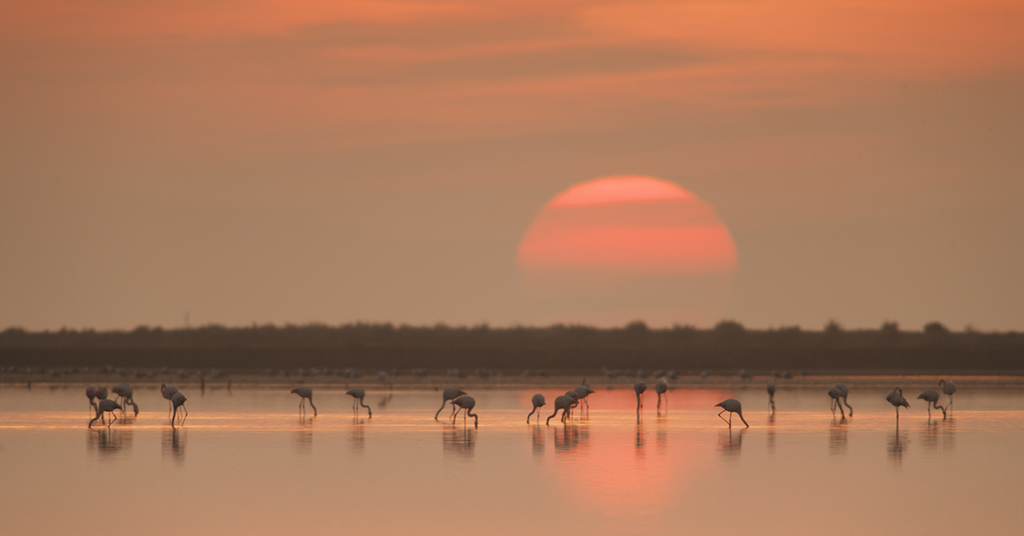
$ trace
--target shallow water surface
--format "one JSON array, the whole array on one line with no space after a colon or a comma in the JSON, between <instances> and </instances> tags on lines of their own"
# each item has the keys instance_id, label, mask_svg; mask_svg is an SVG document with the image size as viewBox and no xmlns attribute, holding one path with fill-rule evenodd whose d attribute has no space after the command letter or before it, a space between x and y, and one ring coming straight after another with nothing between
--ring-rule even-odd
<instances>
[{"instance_id":1,"label":"shallow water surface","mask_svg":"<svg viewBox=\"0 0 1024 536\"><path fill-rule=\"evenodd\" d=\"M1024 521L1021 507L1024 466L1018 460L1024 435L1024 393L1014 389L957 393L949 419L934 409L931 418L909 389L912 409L901 412L899 429L883 389L854 389L849 398L856 415L834 419L821 389L780 389L774 416L767 411L767 395L757 387L674 389L660 415L653 391L646 394L642 420L638 422L633 391L596 388L589 414L576 415L570 424L544 423L559 392L542 391L548 399L540 425L525 422L534 390L474 390L480 422L433 418L442 398L436 391L369 392L374 417L352 413L352 401L339 390L317 390L314 397L320 416L298 414L298 397L283 389L186 390L190 415L183 427L168 426L167 403L155 388L137 388L140 416L119 418L112 426L86 427L90 414L83 387L4 387L0 393L0 533L68 533L91 530L153 534L281 534L288 533L525 534L785 534L960 533L1017 534ZM732 429L716 416L714 404L730 396L743 401L749 429L734 417Z\"/></svg>"}]
</instances>

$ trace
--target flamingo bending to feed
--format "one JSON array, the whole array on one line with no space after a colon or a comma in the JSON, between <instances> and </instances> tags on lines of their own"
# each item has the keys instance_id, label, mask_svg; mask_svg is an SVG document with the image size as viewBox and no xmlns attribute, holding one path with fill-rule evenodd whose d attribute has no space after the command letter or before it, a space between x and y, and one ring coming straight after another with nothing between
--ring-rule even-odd
<instances>
[{"instance_id":1,"label":"flamingo bending to feed","mask_svg":"<svg viewBox=\"0 0 1024 536\"><path fill-rule=\"evenodd\" d=\"M532 398L533 409L531 411L528 415L527 422L529 425L530 419L537 409L546 405L545 397L541 394L535 394ZM540 416L538 413L538 424Z\"/></svg>"},{"instance_id":2,"label":"flamingo bending to feed","mask_svg":"<svg viewBox=\"0 0 1024 536\"><path fill-rule=\"evenodd\" d=\"M450 387L443 390L443 400L442 405L436 413L435 416L435 420L437 420L440 413L448 402L467 394L458 388ZM457 410L453 404L453 417Z\"/></svg>"},{"instance_id":3,"label":"flamingo bending to feed","mask_svg":"<svg viewBox=\"0 0 1024 536\"><path fill-rule=\"evenodd\" d=\"M667 382L664 377L660 377L657 381L655 387L656 392L658 396L657 408L660 413L662 395L666 396L665 397L666 411L667 409L667 394L668 386Z\"/></svg>"},{"instance_id":4,"label":"flamingo bending to feed","mask_svg":"<svg viewBox=\"0 0 1024 536\"><path fill-rule=\"evenodd\" d=\"M637 381L633 387L637 397L637 416L639 420L642 407L642 394L646 391L647 387L646 383L641 381Z\"/></svg>"},{"instance_id":5,"label":"flamingo bending to feed","mask_svg":"<svg viewBox=\"0 0 1024 536\"><path fill-rule=\"evenodd\" d=\"M562 395L555 398L554 404L555 410L552 415L547 418L546 423L548 426L550 423L550 419L556 416L559 410L563 412L561 420L564 424L568 410L575 401L569 396Z\"/></svg>"},{"instance_id":6,"label":"flamingo bending to feed","mask_svg":"<svg viewBox=\"0 0 1024 536\"><path fill-rule=\"evenodd\" d=\"M179 390L175 383L170 385L161 384L161 388L160 388L162 397L169 401L169 412L170 414L173 407L173 402L171 402L174 394L176 394Z\"/></svg>"},{"instance_id":7,"label":"flamingo bending to feed","mask_svg":"<svg viewBox=\"0 0 1024 536\"><path fill-rule=\"evenodd\" d=\"M109 412L112 416L112 420L106 425L109 427L117 419L115 411L123 408L114 400L102 399L97 406L96 415L89 423L88 427L90 428L95 421L101 419L104 413Z\"/></svg>"},{"instance_id":8,"label":"flamingo bending to feed","mask_svg":"<svg viewBox=\"0 0 1024 536\"><path fill-rule=\"evenodd\" d=\"M588 412L589 412L589 402L586 398L590 395L596 392L588 385L584 379L580 386L576 387L574 390L578 398L578 400L583 402Z\"/></svg>"},{"instance_id":9,"label":"flamingo bending to feed","mask_svg":"<svg viewBox=\"0 0 1024 536\"><path fill-rule=\"evenodd\" d=\"M368 410L369 418L372 418L372 409L364 403L365 391L363 388L356 387L348 390L346 394L353 397L353 408L358 414L358 407L360 406L365 408Z\"/></svg>"},{"instance_id":10,"label":"flamingo bending to feed","mask_svg":"<svg viewBox=\"0 0 1024 536\"><path fill-rule=\"evenodd\" d=\"M314 411L314 416L317 416L317 410L312 400L313 392L311 388L306 386L303 386L292 389L291 393L300 395L300 413L304 413L306 400L308 399L310 405Z\"/></svg>"},{"instance_id":11,"label":"flamingo bending to feed","mask_svg":"<svg viewBox=\"0 0 1024 536\"><path fill-rule=\"evenodd\" d=\"M90 406L93 411L96 409L96 403L94 399L96 398L96 390L97 388L93 385L89 385L86 389L85 393L89 400Z\"/></svg>"},{"instance_id":12,"label":"flamingo bending to feed","mask_svg":"<svg viewBox=\"0 0 1024 536\"><path fill-rule=\"evenodd\" d=\"M171 420L172 427L174 426L177 413L179 406L183 412L183 418L180 424L184 424L186 417L187 419L188 412L184 405L187 400L187 398L179 391L172 396L171 401L173 408L173 412Z\"/></svg>"},{"instance_id":13,"label":"flamingo bending to feed","mask_svg":"<svg viewBox=\"0 0 1024 536\"><path fill-rule=\"evenodd\" d=\"M945 380L940 380L939 384L942 388L943 393L949 396L949 403L947 406L951 412L952 409L953 401L952 395L956 392L957 388L954 382Z\"/></svg>"},{"instance_id":14,"label":"flamingo bending to feed","mask_svg":"<svg viewBox=\"0 0 1024 536\"><path fill-rule=\"evenodd\" d=\"M946 412L945 408L937 404L940 394L934 390L926 390L917 397L918 399L922 399L926 401L926 406L930 419L930 411L933 407L936 409L942 410L944 418L946 418Z\"/></svg>"},{"instance_id":15,"label":"flamingo bending to feed","mask_svg":"<svg viewBox=\"0 0 1024 536\"><path fill-rule=\"evenodd\" d=\"M828 390L828 395L832 398L831 405L831 409L834 417L834 412L837 406L840 409L841 415L844 420L845 418L845 413L842 406L840 401L842 396L841 391L838 386L834 386Z\"/></svg>"},{"instance_id":16,"label":"flamingo bending to feed","mask_svg":"<svg viewBox=\"0 0 1024 536\"><path fill-rule=\"evenodd\" d=\"M771 409L774 414L775 408L774 399L774 395L776 391L776 385L774 381L770 381L766 387L767 392L770 397L770 401L769 399Z\"/></svg>"},{"instance_id":17,"label":"flamingo bending to feed","mask_svg":"<svg viewBox=\"0 0 1024 536\"><path fill-rule=\"evenodd\" d=\"M735 399L728 399L714 406L723 408L718 415L722 420L727 422L731 429L731 419L733 413L737 414L747 427L749 427L749 425L742 416L742 410L741 403ZM720 415L726 411L730 412L730 417L728 421Z\"/></svg>"},{"instance_id":18,"label":"flamingo bending to feed","mask_svg":"<svg viewBox=\"0 0 1024 536\"><path fill-rule=\"evenodd\" d=\"M897 387L886 396L886 400L896 408L896 422L898 428L899 416L899 407L904 406L902 407L910 408L909 404L902 394L902 388Z\"/></svg>"},{"instance_id":19,"label":"flamingo bending to feed","mask_svg":"<svg viewBox=\"0 0 1024 536\"><path fill-rule=\"evenodd\" d=\"M465 421L466 416L473 416L475 420L474 427L478 426L478 415L471 412L475 406L475 399L467 394L452 401L453 405L458 407L454 418L453 416L453 422L454 424L455 418L460 410L465 410L464 419Z\"/></svg>"},{"instance_id":20,"label":"flamingo bending to feed","mask_svg":"<svg viewBox=\"0 0 1024 536\"><path fill-rule=\"evenodd\" d=\"M111 389L112 392L118 395L121 399L120 403L124 408L129 404L131 404L134 410L134 416L137 417L139 411L138 407L133 398L133 388L130 384L122 383Z\"/></svg>"},{"instance_id":21,"label":"flamingo bending to feed","mask_svg":"<svg viewBox=\"0 0 1024 536\"><path fill-rule=\"evenodd\" d=\"M853 408L848 404L847 399L849 392L849 388L844 384L839 384L834 385L839 391L843 404L845 404L849 411L851 418L853 414Z\"/></svg>"}]
</instances>

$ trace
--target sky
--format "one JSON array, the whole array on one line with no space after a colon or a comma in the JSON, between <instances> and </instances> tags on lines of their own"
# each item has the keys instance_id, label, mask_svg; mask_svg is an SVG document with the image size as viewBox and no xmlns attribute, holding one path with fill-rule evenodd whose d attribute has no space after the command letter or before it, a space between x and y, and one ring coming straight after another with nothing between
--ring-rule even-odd
<instances>
[{"instance_id":1,"label":"sky","mask_svg":"<svg viewBox=\"0 0 1024 536\"><path fill-rule=\"evenodd\" d=\"M710 204L735 241L737 260L724 317L758 328L798 325L816 330L832 319L847 328L876 327L889 320L913 331L934 320L955 329L1014 330L1024 329L1024 210L1024 4L1012 1L556 1L248 1L104 2L0 0L0 327L130 329L137 325L223 324L384 322L513 325L547 322L524 295L516 260L518 244L547 202L576 183L614 175L649 176L672 182Z\"/></svg>"}]
</instances>

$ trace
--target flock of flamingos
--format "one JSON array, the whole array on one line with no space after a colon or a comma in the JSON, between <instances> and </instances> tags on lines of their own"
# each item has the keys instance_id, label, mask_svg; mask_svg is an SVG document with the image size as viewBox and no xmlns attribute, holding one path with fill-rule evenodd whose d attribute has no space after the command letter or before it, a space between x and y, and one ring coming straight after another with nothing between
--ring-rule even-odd
<instances>
[{"instance_id":1,"label":"flock of flamingos","mask_svg":"<svg viewBox=\"0 0 1024 536\"><path fill-rule=\"evenodd\" d=\"M124 413L130 404L136 417L140 411L133 398L134 391L131 385L123 382L110 390L117 396L115 400L109 400L106 386L87 386L86 392L90 405L95 411L95 417L89 421L89 429L98 420L103 421L106 413L112 415L107 427L117 419L116 411L120 409ZM579 386L554 399L554 412L546 419L546 425L562 411L561 422L565 422L572 410L582 404L589 409L588 397L595 392L584 379ZM469 416L474 417L474 426L478 426L479 415L472 413L477 401L458 388L450 387L444 390L442 405L435 415L435 421L450 401L453 411L450 417L454 423L459 412L464 411L464 421ZM169 410L171 425L183 424L188 414L184 404L188 400L175 385L161 384L161 395L170 402ZM844 404L852 417L853 411L847 400L849 389L845 384L837 384L828 390L833 416L837 408L845 419ZM745 425L749 427L742 414L742 405L738 400L729 398L714 406L723 408L717 415L731 427L732 414L736 414ZM932 408L941 410L945 419L947 411L946 407L938 405L940 394L935 390L926 390L916 398L925 400L930 417ZM895 408L897 427L899 422L899 407L910 407L899 386L886 396L886 400ZM353 410L358 412L360 407L366 408L372 419L372 409L363 402L367 392L362 388L357 387L348 390L345 394L353 397ZM316 416L312 388L304 386L292 389L291 393L300 395L300 412L304 412L307 399ZM643 394L647 389L646 382L638 381L633 386L637 399L637 416L639 420L643 406ZM663 395L667 398L668 384L663 376L657 380L655 387L658 397L658 409L660 410ZM952 395L958 390L952 381L940 380L939 384L944 394L949 396L949 408L953 404ZM527 417L527 424L538 409L546 405L545 396L536 393L532 398L533 408ZM766 386L772 413L775 409L774 397L776 390L776 382L770 381ZM177 419L179 408L183 411L180 424ZM721 415L729 411L728 420ZM537 423L542 417L538 414Z\"/></svg>"}]
</instances>

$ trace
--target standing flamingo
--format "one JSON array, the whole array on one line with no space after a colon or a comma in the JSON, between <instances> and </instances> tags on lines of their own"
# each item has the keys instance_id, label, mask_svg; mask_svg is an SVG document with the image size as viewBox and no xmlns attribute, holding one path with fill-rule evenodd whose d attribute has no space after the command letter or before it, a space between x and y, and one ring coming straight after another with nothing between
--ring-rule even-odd
<instances>
[{"instance_id":1,"label":"standing flamingo","mask_svg":"<svg viewBox=\"0 0 1024 536\"><path fill-rule=\"evenodd\" d=\"M121 398L120 404L125 407L129 404L133 405L134 412L134 416L137 417L139 411L138 407L133 398L133 389L131 385L126 383L121 383L110 390Z\"/></svg>"},{"instance_id":2,"label":"standing flamingo","mask_svg":"<svg viewBox=\"0 0 1024 536\"><path fill-rule=\"evenodd\" d=\"M844 384L839 383L834 386L839 390L841 400L846 406L849 410L851 418L853 414L853 408L848 404L847 399L849 392L849 388Z\"/></svg>"},{"instance_id":3,"label":"standing flamingo","mask_svg":"<svg viewBox=\"0 0 1024 536\"><path fill-rule=\"evenodd\" d=\"M723 408L718 415L722 420L727 422L731 429L731 418L733 413L737 414L747 427L749 427L749 425L742 416L742 412L741 403L735 399L727 399L714 406ZM726 411L730 412L730 417L728 421L723 417L721 417L721 414Z\"/></svg>"},{"instance_id":4,"label":"standing flamingo","mask_svg":"<svg viewBox=\"0 0 1024 536\"><path fill-rule=\"evenodd\" d=\"M554 404L555 410L552 415L547 418L546 423L548 426L550 423L550 419L557 415L558 411L562 410L563 414L561 420L564 424L565 423L567 412L570 407L575 401L570 397L563 395L556 397Z\"/></svg>"},{"instance_id":5,"label":"standing flamingo","mask_svg":"<svg viewBox=\"0 0 1024 536\"><path fill-rule=\"evenodd\" d=\"M174 426L177 413L179 407L183 410L184 414L181 422L182 426L187 418L188 412L184 405L187 399L179 390L171 398L171 402L173 406L173 412L171 420L172 427Z\"/></svg>"},{"instance_id":6,"label":"standing flamingo","mask_svg":"<svg viewBox=\"0 0 1024 536\"><path fill-rule=\"evenodd\" d=\"M655 389L658 396L657 409L660 415L661 403L662 395L666 396L665 397L666 410L667 412L667 394L668 386L667 382L664 377L659 377L656 382Z\"/></svg>"},{"instance_id":7,"label":"standing flamingo","mask_svg":"<svg viewBox=\"0 0 1024 536\"><path fill-rule=\"evenodd\" d=\"M922 399L926 401L926 407L928 410L929 418L930 420L930 411L933 407L936 409L942 410L944 418L946 418L946 412L945 408L937 404L940 394L934 390L926 390L917 397L918 399Z\"/></svg>"},{"instance_id":8,"label":"standing flamingo","mask_svg":"<svg viewBox=\"0 0 1024 536\"><path fill-rule=\"evenodd\" d=\"M595 393L595 392L584 379L579 386L574 389L575 393L577 394L578 400L582 401L585 404L587 412L589 412L589 402L587 399L589 395Z\"/></svg>"},{"instance_id":9,"label":"standing flamingo","mask_svg":"<svg viewBox=\"0 0 1024 536\"><path fill-rule=\"evenodd\" d=\"M766 387L767 392L770 396L770 400L769 400L772 413L774 413L775 409L774 399L774 395L776 391L776 385L774 381L769 381Z\"/></svg>"},{"instance_id":10,"label":"standing flamingo","mask_svg":"<svg viewBox=\"0 0 1024 536\"><path fill-rule=\"evenodd\" d=\"M97 388L93 385L89 385L86 389L85 393L89 400L90 406L93 411L96 409L96 404L95 400L96 394L96 390Z\"/></svg>"},{"instance_id":11,"label":"standing flamingo","mask_svg":"<svg viewBox=\"0 0 1024 536\"><path fill-rule=\"evenodd\" d=\"M909 404L902 394L902 388L897 387L886 396L886 400L896 408L896 422L898 428L899 418L899 406L910 408Z\"/></svg>"},{"instance_id":12,"label":"standing flamingo","mask_svg":"<svg viewBox=\"0 0 1024 536\"><path fill-rule=\"evenodd\" d=\"M952 395L956 392L957 388L954 382L945 380L940 380L939 384L942 388L943 393L949 396L949 403L947 406L950 412L952 410L953 400Z\"/></svg>"},{"instance_id":13,"label":"standing flamingo","mask_svg":"<svg viewBox=\"0 0 1024 536\"><path fill-rule=\"evenodd\" d=\"M90 428L95 421L101 419L104 413L109 412L113 418L107 425L108 427L117 419L115 411L123 408L114 400L103 399L99 401L96 411L96 415L89 423L88 427Z\"/></svg>"},{"instance_id":14,"label":"standing flamingo","mask_svg":"<svg viewBox=\"0 0 1024 536\"><path fill-rule=\"evenodd\" d=\"M452 401L453 405L458 407L455 416L457 417L458 412L465 409L464 420L468 414L468 416L473 416L475 420L474 427L478 426L478 415L472 413L472 411L475 406L475 399L467 395L459 397ZM453 417L453 424L456 418Z\"/></svg>"},{"instance_id":15,"label":"standing flamingo","mask_svg":"<svg viewBox=\"0 0 1024 536\"><path fill-rule=\"evenodd\" d=\"M172 401L173 395L179 391L178 387L174 384L169 385L161 384L161 389L160 387L162 397L169 401L169 412L170 414L173 407L173 403Z\"/></svg>"},{"instance_id":16,"label":"standing flamingo","mask_svg":"<svg viewBox=\"0 0 1024 536\"><path fill-rule=\"evenodd\" d=\"M435 416L435 420L437 420L440 413L448 402L466 394L465 392L457 388L450 387L443 390L443 400L442 405L436 413ZM457 411L453 404L453 411L452 416Z\"/></svg>"},{"instance_id":17,"label":"standing flamingo","mask_svg":"<svg viewBox=\"0 0 1024 536\"><path fill-rule=\"evenodd\" d=\"M574 408L578 407L580 402L580 398L578 392L575 390L568 390L563 395L569 397L573 401L569 408L569 418L571 419Z\"/></svg>"},{"instance_id":18,"label":"standing flamingo","mask_svg":"<svg viewBox=\"0 0 1024 536\"><path fill-rule=\"evenodd\" d=\"M369 418L372 418L372 409L364 403L365 391L363 388L355 387L347 391L346 394L353 397L353 408L358 414L358 406L364 407L368 410Z\"/></svg>"},{"instance_id":19,"label":"standing flamingo","mask_svg":"<svg viewBox=\"0 0 1024 536\"><path fill-rule=\"evenodd\" d=\"M300 413L304 413L306 399L308 399L310 405L314 411L314 416L317 416L317 410L312 400L313 392L311 388L307 386L302 386L291 390L291 393L300 395Z\"/></svg>"},{"instance_id":20,"label":"standing flamingo","mask_svg":"<svg viewBox=\"0 0 1024 536\"><path fill-rule=\"evenodd\" d=\"M535 394L532 398L533 409L531 411L528 415L527 420L528 425L532 416L536 412L538 408L543 407L546 403L545 397L541 394ZM540 416L538 413L538 424Z\"/></svg>"},{"instance_id":21,"label":"standing flamingo","mask_svg":"<svg viewBox=\"0 0 1024 536\"><path fill-rule=\"evenodd\" d=\"M637 381L633 387L637 397L637 416L639 421L642 406L642 394L646 391L647 387L646 383L641 381Z\"/></svg>"},{"instance_id":22,"label":"standing flamingo","mask_svg":"<svg viewBox=\"0 0 1024 536\"><path fill-rule=\"evenodd\" d=\"M841 415L844 420L845 418L845 413L842 406L840 402L842 396L841 391L838 386L834 386L828 390L828 395L832 398L831 405L831 409L834 417L834 412L837 406L840 409Z\"/></svg>"}]
</instances>

